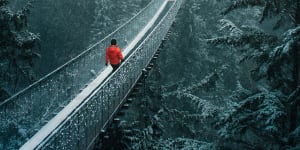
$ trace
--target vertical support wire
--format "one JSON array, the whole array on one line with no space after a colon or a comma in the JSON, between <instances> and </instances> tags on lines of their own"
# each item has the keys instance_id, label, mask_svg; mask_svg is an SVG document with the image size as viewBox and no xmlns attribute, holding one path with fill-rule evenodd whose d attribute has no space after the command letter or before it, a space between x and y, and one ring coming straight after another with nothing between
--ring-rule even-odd
<instances>
[{"instance_id":1,"label":"vertical support wire","mask_svg":"<svg viewBox=\"0 0 300 150\"><path fill-rule=\"evenodd\" d=\"M140 74L141 70L147 64L147 60L145 64L145 59L151 59L151 57L154 53L157 47L156 44L163 35L168 27L165 25L168 25L170 20L165 20L164 24L160 24L161 28L156 28L150 38L150 41L145 42L143 47L134 53L132 59L125 62L129 64L123 64L124 69L122 68L119 69L120 72L115 74L115 78L108 82L100 88L100 98L98 93L95 98L89 99L92 100L84 104L78 111L76 109L76 114L71 118L75 117L74 121L75 125L74 132L70 132L70 134L75 132L77 137L77 148L83 145L88 145L89 139L90 138L86 139L85 143L79 143L83 141L79 135L84 134L86 138L90 130L82 130L85 128L89 128L90 124L86 122L91 120L95 120L93 117L89 116L92 112L89 111L93 109L87 107L94 104L91 102L95 102L96 109L101 109L97 112L99 112L101 117L100 121L104 126L104 124L110 116L113 111L118 103L125 93L124 87L128 86L131 87L135 82L135 81ZM72 85L79 86L76 82L76 75L72 75ZM62 140L66 136L59 135L57 140ZM130 29L129 35L134 35L135 30L131 31ZM126 73L126 80L121 80ZM59 146L56 148L63 149L65 146L59 147ZM79 70L79 63L75 67ZM66 129L70 130L73 128L63 128L62 130ZM118 91L113 92L112 88L114 88ZM152 10L148 11L152 13ZM164 31L158 31L162 29ZM121 81L118 83L119 79ZM72 74L73 72L69 72ZM29 98L32 99L32 97Z\"/></svg>"},{"instance_id":2,"label":"vertical support wire","mask_svg":"<svg viewBox=\"0 0 300 150\"><path fill-rule=\"evenodd\" d=\"M104 99L104 91L102 87L101 93L101 97L99 101L100 101L101 105L100 109L101 107L101 112L100 110L101 114L101 120L100 118L101 124L101 128L104 124L104 111L103 113L104 109L104 101L103 103Z\"/></svg>"}]
</instances>

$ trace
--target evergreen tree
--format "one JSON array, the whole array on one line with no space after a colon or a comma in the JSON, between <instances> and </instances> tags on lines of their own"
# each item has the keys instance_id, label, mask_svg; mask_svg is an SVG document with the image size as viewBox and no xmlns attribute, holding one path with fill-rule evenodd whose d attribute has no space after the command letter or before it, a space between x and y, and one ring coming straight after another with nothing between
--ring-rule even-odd
<instances>
[{"instance_id":1,"label":"evergreen tree","mask_svg":"<svg viewBox=\"0 0 300 150\"><path fill-rule=\"evenodd\" d=\"M263 8L260 23L264 21L267 17L280 16L273 29L279 28L287 17L297 26L289 30L279 37L267 34L262 30L258 28L243 26L239 27L230 21L222 18L220 31L227 31L228 35L207 40L208 43L215 45L229 45L242 53L241 62L254 60L256 63L256 68L251 71L252 77L255 81L260 81L259 87L257 87L257 91L253 91L253 94L244 99L240 99L238 105L233 112L231 111L227 113L228 117L220 122L219 134L224 137L225 141L229 142L238 147L242 145L249 148L258 145L265 145L262 147L255 147L266 149L296 149L300 147L297 137L299 137L299 123L298 118L299 99L300 95L299 90L299 67L300 32L299 19L299 0L278 1L270 0L236 0L228 8L223 11L223 14L227 14L233 10L240 8L251 6L262 6ZM226 147L231 145L220 145Z\"/></svg>"},{"instance_id":2,"label":"evergreen tree","mask_svg":"<svg viewBox=\"0 0 300 150\"><path fill-rule=\"evenodd\" d=\"M26 30L27 22L27 18L30 12L32 5L33 0L29 0L23 8L17 12L13 12L8 5L10 1L6 0L0 0L0 66L0 100L8 97L15 92L20 84L21 83L26 81L20 81L21 78L25 78L27 81L31 82L35 80L34 74L32 68L34 63L33 59L41 56L35 52L35 49L38 48L39 35Z\"/></svg>"},{"instance_id":3,"label":"evergreen tree","mask_svg":"<svg viewBox=\"0 0 300 150\"><path fill-rule=\"evenodd\" d=\"M259 6L263 7L263 11L261 15L261 19L259 21L260 23L264 21L267 17L278 16L279 16L279 18L274 26L274 29L278 28L281 25L285 23L285 18L289 18L293 21L295 25L299 25L300 23L300 1L298 0L287 0L283 1L271 0L236 0L228 7L222 12L223 15L227 14L233 10L240 8L244 8L250 6Z\"/></svg>"}]
</instances>

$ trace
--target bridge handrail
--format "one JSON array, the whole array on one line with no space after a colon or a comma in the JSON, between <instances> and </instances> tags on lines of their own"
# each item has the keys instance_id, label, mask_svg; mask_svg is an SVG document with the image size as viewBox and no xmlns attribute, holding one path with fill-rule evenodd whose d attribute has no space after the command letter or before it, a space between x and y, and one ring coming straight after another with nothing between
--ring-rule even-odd
<instances>
[{"instance_id":1,"label":"bridge handrail","mask_svg":"<svg viewBox=\"0 0 300 150\"><path fill-rule=\"evenodd\" d=\"M152 0L148 5L132 18L113 32L100 41L90 47L77 56L58 68L10 98L0 103L0 132L5 133L9 125L26 132L26 133L22 135L27 137L20 137L23 141L38 131L40 127L47 123L48 119L52 118L58 112L70 101L91 78L94 78L90 71L95 69L97 74L104 67L104 63L99 63L101 59L104 60L104 48L108 45L111 38L117 38L120 48L125 47L134 37L147 22L151 17L151 16L159 7L164 0ZM103 51L98 50L103 48ZM65 82L62 85L61 82ZM6 135L0 135L1 137Z\"/></svg>"},{"instance_id":2,"label":"bridge handrail","mask_svg":"<svg viewBox=\"0 0 300 150\"><path fill-rule=\"evenodd\" d=\"M41 143L34 148L37 149L91 149L101 130L105 128L108 122L113 116L124 100L124 97L129 94L130 89L132 88L141 74L144 67L148 64L158 48L162 39L165 35L172 23L183 0L175 0L173 5L162 19L149 35L145 39L134 51L116 72L115 72L93 92L89 95L81 105L75 109L72 114L65 118L59 126Z\"/></svg>"},{"instance_id":3,"label":"bridge handrail","mask_svg":"<svg viewBox=\"0 0 300 150\"><path fill-rule=\"evenodd\" d=\"M130 22L133 20L142 13L145 9L149 7L151 3L155 2L154 1L150 1L150 3L129 20L125 23L123 24L111 33L109 34L101 40L97 42L82 52L78 55L71 59L67 62L41 78L33 83L22 90L16 93L10 97L6 99L2 102L0 103L0 107L1 106L8 102L12 100L21 94L27 91L31 88L35 86L39 83L45 80L51 76L56 73L63 68L67 67L67 66L75 61L82 56L90 51L106 39L111 39L108 37L111 37L119 30L125 26Z\"/></svg>"}]
</instances>

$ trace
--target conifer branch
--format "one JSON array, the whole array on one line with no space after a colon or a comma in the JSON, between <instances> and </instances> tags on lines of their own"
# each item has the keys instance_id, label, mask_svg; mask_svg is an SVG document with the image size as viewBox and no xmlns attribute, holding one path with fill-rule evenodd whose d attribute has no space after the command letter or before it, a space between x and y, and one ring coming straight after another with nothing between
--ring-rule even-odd
<instances>
[{"instance_id":1,"label":"conifer branch","mask_svg":"<svg viewBox=\"0 0 300 150\"><path fill-rule=\"evenodd\" d=\"M264 4L263 1L264 0L239 0L235 1L221 13L221 14L225 15L232 11L236 9L243 8L245 8L249 6L260 6Z\"/></svg>"}]
</instances>

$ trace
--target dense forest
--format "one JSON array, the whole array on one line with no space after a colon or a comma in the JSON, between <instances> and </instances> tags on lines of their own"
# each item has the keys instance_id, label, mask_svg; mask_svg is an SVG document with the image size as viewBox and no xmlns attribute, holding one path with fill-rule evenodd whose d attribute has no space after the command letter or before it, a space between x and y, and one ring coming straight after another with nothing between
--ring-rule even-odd
<instances>
[{"instance_id":1,"label":"dense forest","mask_svg":"<svg viewBox=\"0 0 300 150\"><path fill-rule=\"evenodd\" d=\"M221 149L300 149L300 113L299 109L300 89L299 84L300 28L299 24L300 2L295 0L282 1L262 0L240 0L230 1L186 0L180 11L171 29L172 34L166 43L154 68L138 93L133 95L133 103L129 109L125 111L125 115L119 124L113 124L107 140L102 143L104 149Z\"/></svg>"},{"instance_id":2,"label":"dense forest","mask_svg":"<svg viewBox=\"0 0 300 150\"><path fill-rule=\"evenodd\" d=\"M99 144L96 148L109 149L237 149L282 149L293 150L300 149L300 80L300 51L300 0L288 0L282 1L268 0L186 0L170 30L172 34L169 40L165 42L155 66L150 72L142 87L132 96L133 102L122 118L120 124L112 124L108 139ZM133 0L129 1L109 0L96 0L92 1L78 0L56 0L48 1L26 0L0 0L0 102L34 82L77 55L91 45L105 37L144 7L151 0ZM4 149L17 144L18 137L14 137L12 141L0 144L0 149ZM98 63L105 63L100 58Z\"/></svg>"}]
</instances>

